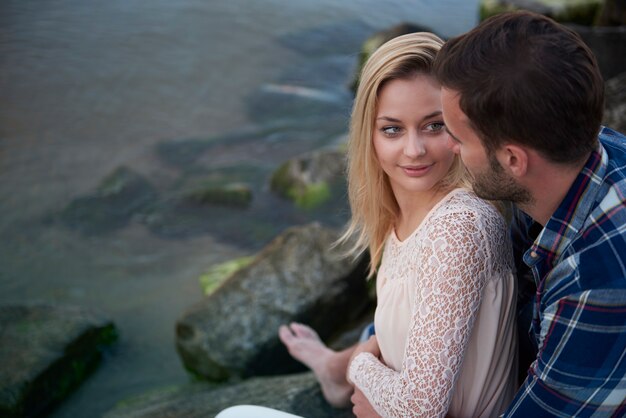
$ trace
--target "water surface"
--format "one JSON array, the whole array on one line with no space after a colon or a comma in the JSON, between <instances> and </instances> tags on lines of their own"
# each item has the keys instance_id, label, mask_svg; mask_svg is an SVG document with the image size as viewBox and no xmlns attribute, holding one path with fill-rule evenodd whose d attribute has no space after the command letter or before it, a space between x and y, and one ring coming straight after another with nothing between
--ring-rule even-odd
<instances>
[{"instance_id":1,"label":"water surface","mask_svg":"<svg viewBox=\"0 0 626 418\"><path fill-rule=\"evenodd\" d=\"M362 40L376 31L404 21L427 25L443 36L459 34L476 24L477 1L448 0L422 1L238 0L110 0L105 2L4 0L0 6L0 277L0 302L40 301L91 306L109 314L120 330L120 339L96 373L51 415L58 418L99 416L118 401L143 392L190 381L174 349L174 323L186 308L202 298L197 278L209 265L259 249L280 228L319 217L332 224L345 219L346 213L299 213L286 206L284 223L265 215L278 202L269 197L257 200L248 211L214 212L212 222L220 225L220 216L258 217L272 227L253 236L194 224L173 234L133 219L127 226L102 234L85 234L50 220L74 199L92 192L104 177L120 166L130 167L147 178L164 193L172 190L182 178L200 170L241 165L268 174L284 159L330 143L345 131L352 97L346 88ZM205 147L190 161L181 157L181 143ZM212 140L221 145L206 148Z\"/></svg>"}]
</instances>

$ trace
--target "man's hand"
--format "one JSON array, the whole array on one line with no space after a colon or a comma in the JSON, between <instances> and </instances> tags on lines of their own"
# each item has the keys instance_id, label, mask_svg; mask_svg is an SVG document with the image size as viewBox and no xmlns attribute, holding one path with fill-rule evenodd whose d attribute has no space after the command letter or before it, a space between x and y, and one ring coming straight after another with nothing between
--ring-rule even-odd
<instances>
[{"instance_id":1,"label":"man's hand","mask_svg":"<svg viewBox=\"0 0 626 418\"><path fill-rule=\"evenodd\" d=\"M351 397L351 401L353 405L352 411L357 418L380 418L380 417L371 405L367 398L363 394L359 389L355 387L354 393Z\"/></svg>"}]
</instances>

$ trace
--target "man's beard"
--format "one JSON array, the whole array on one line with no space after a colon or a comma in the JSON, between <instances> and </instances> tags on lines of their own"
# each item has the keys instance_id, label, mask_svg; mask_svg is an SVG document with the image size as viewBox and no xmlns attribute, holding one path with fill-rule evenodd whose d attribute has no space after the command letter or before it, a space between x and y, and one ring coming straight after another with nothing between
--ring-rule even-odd
<instances>
[{"instance_id":1,"label":"man's beard","mask_svg":"<svg viewBox=\"0 0 626 418\"><path fill-rule=\"evenodd\" d=\"M488 152L489 169L472 176L472 183L475 194L483 199L492 200L504 200L519 204L526 204L532 202L533 198L528 190L516 183L514 179L504 171L493 153Z\"/></svg>"}]
</instances>

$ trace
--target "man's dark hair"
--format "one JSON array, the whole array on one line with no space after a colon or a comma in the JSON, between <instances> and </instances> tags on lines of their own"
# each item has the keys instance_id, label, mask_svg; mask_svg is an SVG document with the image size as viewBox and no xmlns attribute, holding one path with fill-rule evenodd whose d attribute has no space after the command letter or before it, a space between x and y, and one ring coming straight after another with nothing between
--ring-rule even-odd
<instances>
[{"instance_id":1,"label":"man's dark hair","mask_svg":"<svg viewBox=\"0 0 626 418\"><path fill-rule=\"evenodd\" d=\"M466 114L488 150L495 151L506 140L532 147L553 162L568 163L580 162L596 145L604 108L604 83L594 55L578 35L572 30L544 16L524 11L499 14L488 19L472 30L447 42L438 54L434 67L434 73L443 86L460 93L460 108Z\"/></svg>"}]
</instances>

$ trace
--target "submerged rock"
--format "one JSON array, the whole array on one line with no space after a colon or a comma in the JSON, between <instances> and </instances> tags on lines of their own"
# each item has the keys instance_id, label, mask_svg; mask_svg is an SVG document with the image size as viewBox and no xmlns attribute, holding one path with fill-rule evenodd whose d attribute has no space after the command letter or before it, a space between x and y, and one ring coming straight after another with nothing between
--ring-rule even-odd
<instances>
[{"instance_id":1,"label":"submerged rock","mask_svg":"<svg viewBox=\"0 0 626 418\"><path fill-rule=\"evenodd\" d=\"M602 8L598 18L597 23L600 26L615 26L626 25L626 3L622 0L604 0Z\"/></svg>"},{"instance_id":2,"label":"submerged rock","mask_svg":"<svg viewBox=\"0 0 626 418\"><path fill-rule=\"evenodd\" d=\"M252 199L252 190L247 184L241 183L228 183L230 184L219 185L209 184L191 191L187 195L187 199L194 202L202 204L212 204L237 207L248 207Z\"/></svg>"},{"instance_id":3,"label":"submerged rock","mask_svg":"<svg viewBox=\"0 0 626 418\"><path fill-rule=\"evenodd\" d=\"M78 307L63 307L47 305L26 305L18 306L0 306L0 416L9 418L16 417L32 417L44 414L55 404L62 400L86 378L99 362L102 347L112 343L116 338L116 332L113 323L98 313Z\"/></svg>"},{"instance_id":4,"label":"submerged rock","mask_svg":"<svg viewBox=\"0 0 626 418\"><path fill-rule=\"evenodd\" d=\"M287 161L276 170L272 176L270 183L271 190L282 196L293 200L299 207L312 208L321 204L331 197L331 183L343 181L346 166L345 159L345 152L337 150L324 150L313 152Z\"/></svg>"},{"instance_id":5,"label":"submerged rock","mask_svg":"<svg viewBox=\"0 0 626 418\"><path fill-rule=\"evenodd\" d=\"M605 102L606 104L603 124L615 130L626 133L626 71L618 76L611 79L606 82L606 91Z\"/></svg>"},{"instance_id":6,"label":"submerged rock","mask_svg":"<svg viewBox=\"0 0 626 418\"><path fill-rule=\"evenodd\" d=\"M586 25L592 25L596 20L602 6L603 0L482 0L480 4L480 21L502 12L522 9L531 11L548 16L560 22L575 23Z\"/></svg>"},{"instance_id":7,"label":"submerged rock","mask_svg":"<svg viewBox=\"0 0 626 418\"><path fill-rule=\"evenodd\" d=\"M626 25L609 27L609 26L600 27L596 26L568 25L578 33L590 48L596 57L599 66L603 76L606 80L626 71Z\"/></svg>"},{"instance_id":8,"label":"submerged rock","mask_svg":"<svg viewBox=\"0 0 626 418\"><path fill-rule=\"evenodd\" d=\"M611 5L612 1L598 0L482 0L480 7L480 16L481 20L505 11L520 10L529 10L552 18L566 25L577 32L591 49L596 57L604 78L608 79L626 71L626 26L620 25L620 19L626 19L626 12L623 7Z\"/></svg>"},{"instance_id":9,"label":"submerged rock","mask_svg":"<svg viewBox=\"0 0 626 418\"><path fill-rule=\"evenodd\" d=\"M216 388L201 384L192 385L165 393L157 393L129 401L105 414L103 418L157 418L174 417L197 418L211 418L224 409L232 405L251 404L269 407L309 418L349 418L354 416L349 409L333 409L324 399L313 373L304 373L296 375L256 378L237 384Z\"/></svg>"},{"instance_id":10,"label":"submerged rock","mask_svg":"<svg viewBox=\"0 0 626 418\"><path fill-rule=\"evenodd\" d=\"M234 376L272 375L302 370L302 366L290 357L277 335L279 325L295 321L310 324L325 340L362 314L369 304L365 278L367 262L363 257L356 262L349 258L342 257L345 247L331 247L338 237L337 232L314 224L288 229L262 250L250 264L237 271L203 301L190 309L176 324L177 348L186 368L194 374L214 381Z\"/></svg>"},{"instance_id":11,"label":"submerged rock","mask_svg":"<svg viewBox=\"0 0 626 418\"><path fill-rule=\"evenodd\" d=\"M405 22L392 27L389 29L377 32L366 40L363 44L360 51L356 71L351 84L350 87L353 92L356 92L359 82L361 72L364 65L374 51L389 40L402 35L418 32L434 32L429 28L427 27Z\"/></svg>"},{"instance_id":12,"label":"submerged rock","mask_svg":"<svg viewBox=\"0 0 626 418\"><path fill-rule=\"evenodd\" d=\"M156 192L152 185L142 176L126 167L120 167L105 178L100 184L93 194L74 199L61 214L61 219L63 223L84 233L101 233L114 230L125 226L133 216L146 210L156 201Z\"/></svg>"}]
</instances>

